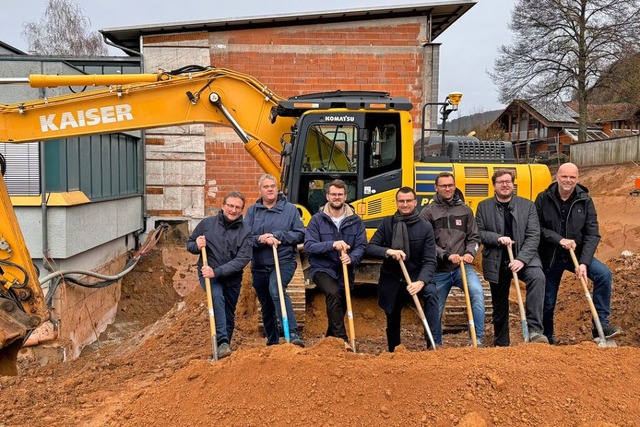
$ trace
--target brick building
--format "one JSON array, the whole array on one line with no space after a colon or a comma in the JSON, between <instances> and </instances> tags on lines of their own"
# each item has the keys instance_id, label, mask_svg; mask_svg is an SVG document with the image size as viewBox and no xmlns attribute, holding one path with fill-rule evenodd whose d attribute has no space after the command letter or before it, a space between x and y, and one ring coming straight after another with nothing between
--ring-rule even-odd
<instances>
[{"instance_id":1,"label":"brick building","mask_svg":"<svg viewBox=\"0 0 640 427\"><path fill-rule=\"evenodd\" d=\"M141 52L145 72L153 72L160 68L169 70L192 64L227 68L254 76L280 96L287 97L307 93L337 90L375 90L409 98L415 105L413 112L416 140L420 130L420 104L437 101L438 93L439 44L433 41L474 4L475 0L460 0L390 8L373 8L321 13L185 23L109 29L101 30L108 40L133 52ZM146 131L146 177L147 213L154 218L200 218L220 207L223 195L233 189L243 191L251 202L257 195L257 179L262 172L231 129L209 125L188 125Z\"/></svg>"}]
</instances>

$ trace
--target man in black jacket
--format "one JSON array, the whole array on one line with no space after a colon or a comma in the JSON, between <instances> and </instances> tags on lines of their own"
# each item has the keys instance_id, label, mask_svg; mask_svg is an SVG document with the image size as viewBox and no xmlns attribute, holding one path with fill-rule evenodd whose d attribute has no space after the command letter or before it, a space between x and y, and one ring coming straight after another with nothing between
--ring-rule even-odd
<instances>
[{"instance_id":1,"label":"man in black jacket","mask_svg":"<svg viewBox=\"0 0 640 427\"><path fill-rule=\"evenodd\" d=\"M493 308L494 346L510 346L509 327L509 294L511 280L515 271L526 284L526 318L531 342L548 343L547 338L543 335L542 314L545 285L545 277L542 271L540 259L537 252L540 231L539 223L534 204L530 201L514 194L514 172L506 169L497 169L492 176L495 197L484 200L478 204L476 220L481 241L483 245L482 256L483 276L490 284ZM515 259L510 262L507 247L511 247Z\"/></svg>"},{"instance_id":2,"label":"man in black jacket","mask_svg":"<svg viewBox=\"0 0 640 427\"><path fill-rule=\"evenodd\" d=\"M384 259L382 264L378 287L379 304L386 314L387 324L386 332L389 352L393 352L400 342L401 313L406 297L417 294L424 299L425 313L432 335L436 335L439 326L437 293L432 279L436 266L436 251L433 230L431 224L419 216L416 193L411 187L401 187L396 194L397 211L394 215L384 218L366 248L365 253L370 256ZM412 282L407 284L398 261L404 261ZM425 338L429 347L428 336L425 331Z\"/></svg>"},{"instance_id":3,"label":"man in black jacket","mask_svg":"<svg viewBox=\"0 0 640 427\"><path fill-rule=\"evenodd\" d=\"M245 203L245 198L240 192L232 191L223 200L223 205L218 215L205 218L195 228L187 243L187 250L194 254L201 254L201 248L206 247L208 266L204 267L201 256L198 262L198 275L202 289L205 290L205 278L209 278L213 303L216 327L216 335L218 347L218 358L224 358L231 354L230 344L235 324L235 311L240 293L243 270L252 257L251 227L243 222L242 213Z\"/></svg>"},{"instance_id":4,"label":"man in black jacket","mask_svg":"<svg viewBox=\"0 0 640 427\"><path fill-rule=\"evenodd\" d=\"M554 330L553 319L560 281L565 270L574 272L580 277L593 280L593 301L606 338L610 338L621 333L621 328L609 325L610 305L612 282L612 274L608 267L594 257L595 252L600 239L599 228L595 206L585 187L577 183L579 175L577 166L572 163L565 163L559 167L555 182L538 195L535 203L540 222L541 236L539 251L546 279L546 285L543 318L544 333L550 342L554 343ZM574 249L580 267L576 270L568 249ZM592 327L593 338L599 337L596 329Z\"/></svg>"},{"instance_id":5,"label":"man in black jacket","mask_svg":"<svg viewBox=\"0 0 640 427\"><path fill-rule=\"evenodd\" d=\"M347 265L350 287L354 282L354 267L361 262L367 242L365 229L363 221L346 202L347 192L347 185L341 180L336 179L330 183L326 192L327 203L311 218L306 230L304 246L310 267L310 276L319 289L325 296L328 325L326 336L342 338L346 343L348 340L344 319L347 308L343 265Z\"/></svg>"}]
</instances>

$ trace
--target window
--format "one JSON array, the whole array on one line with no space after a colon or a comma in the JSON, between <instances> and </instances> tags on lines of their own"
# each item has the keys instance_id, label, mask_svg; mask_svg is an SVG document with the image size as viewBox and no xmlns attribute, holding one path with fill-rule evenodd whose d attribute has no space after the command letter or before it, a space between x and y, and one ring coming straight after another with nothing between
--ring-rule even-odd
<instances>
[{"instance_id":1,"label":"window","mask_svg":"<svg viewBox=\"0 0 640 427\"><path fill-rule=\"evenodd\" d=\"M357 173L357 158L358 154L357 141L358 130L355 125L334 125L316 124L309 127L305 157L303 165L303 172L346 172Z\"/></svg>"},{"instance_id":2,"label":"window","mask_svg":"<svg viewBox=\"0 0 640 427\"><path fill-rule=\"evenodd\" d=\"M7 165L7 169L4 180L10 195L36 195L40 194L40 178L39 143L36 142L22 144L0 143L0 153L5 157Z\"/></svg>"}]
</instances>

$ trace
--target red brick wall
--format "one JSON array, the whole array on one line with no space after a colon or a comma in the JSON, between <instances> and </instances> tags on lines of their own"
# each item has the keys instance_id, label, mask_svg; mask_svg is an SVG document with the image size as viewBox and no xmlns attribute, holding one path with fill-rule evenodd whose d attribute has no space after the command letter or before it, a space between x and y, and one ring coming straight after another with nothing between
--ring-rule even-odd
<instances>
[{"instance_id":1,"label":"red brick wall","mask_svg":"<svg viewBox=\"0 0 640 427\"><path fill-rule=\"evenodd\" d=\"M255 76L279 95L287 97L304 93L337 90L373 90L390 92L393 96L406 96L416 105L422 104L423 88L423 49L419 47L421 24L415 23L393 26L373 27L369 24L331 26L331 31L320 25L308 27L293 27L211 33L212 47L222 40L229 49L212 49L211 61L213 65L232 69ZM407 52L398 47L416 48ZM248 46L247 51L241 51L238 46Z\"/></svg>"}]
</instances>

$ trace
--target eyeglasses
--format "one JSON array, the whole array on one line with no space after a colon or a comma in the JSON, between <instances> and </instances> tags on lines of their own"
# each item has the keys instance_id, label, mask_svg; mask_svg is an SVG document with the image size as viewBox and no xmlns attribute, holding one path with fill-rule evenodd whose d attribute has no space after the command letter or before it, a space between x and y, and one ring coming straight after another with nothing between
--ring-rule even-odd
<instances>
[{"instance_id":1,"label":"eyeglasses","mask_svg":"<svg viewBox=\"0 0 640 427\"><path fill-rule=\"evenodd\" d=\"M514 183L510 180L498 180L500 181L495 181L495 185L510 185Z\"/></svg>"},{"instance_id":2,"label":"eyeglasses","mask_svg":"<svg viewBox=\"0 0 640 427\"><path fill-rule=\"evenodd\" d=\"M438 184L437 187L444 188L454 188L455 186L455 184L441 184L443 185Z\"/></svg>"},{"instance_id":3,"label":"eyeglasses","mask_svg":"<svg viewBox=\"0 0 640 427\"><path fill-rule=\"evenodd\" d=\"M416 199L412 199L408 200L396 200L397 204L409 204L416 201Z\"/></svg>"},{"instance_id":4,"label":"eyeglasses","mask_svg":"<svg viewBox=\"0 0 640 427\"><path fill-rule=\"evenodd\" d=\"M229 203L225 203L225 206L232 210L238 210L242 211L243 210L243 206L239 206L230 204Z\"/></svg>"}]
</instances>

